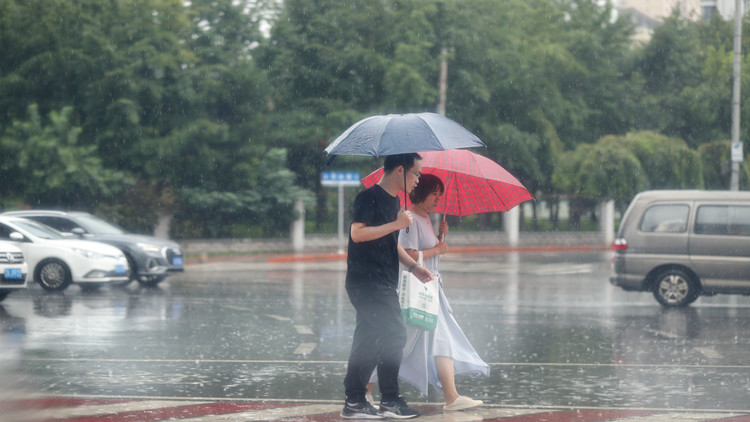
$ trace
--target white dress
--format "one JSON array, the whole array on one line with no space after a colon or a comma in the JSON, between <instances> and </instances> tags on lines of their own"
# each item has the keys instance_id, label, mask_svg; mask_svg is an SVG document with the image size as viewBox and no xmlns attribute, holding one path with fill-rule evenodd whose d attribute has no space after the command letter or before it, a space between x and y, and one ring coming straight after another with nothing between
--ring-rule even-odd
<instances>
[{"instance_id":1,"label":"white dress","mask_svg":"<svg viewBox=\"0 0 750 422\"><path fill-rule=\"evenodd\" d=\"M478 356L453 316L453 312L443 290L443 280L439 273L439 255L424 260L424 266L430 270L439 281L439 300L440 306L436 330L427 331L407 325L407 340L399 373L400 378L416 387L424 396L428 396L428 385L432 384L440 393L443 389L438 376L434 356L452 357L454 364L454 374L474 373L489 376L489 366ZM430 218L412 213L414 223L409 228L409 233L402 229L399 235L399 242L405 249L424 250L436 247L438 240ZM377 382L377 376L375 371L370 381Z\"/></svg>"}]
</instances>

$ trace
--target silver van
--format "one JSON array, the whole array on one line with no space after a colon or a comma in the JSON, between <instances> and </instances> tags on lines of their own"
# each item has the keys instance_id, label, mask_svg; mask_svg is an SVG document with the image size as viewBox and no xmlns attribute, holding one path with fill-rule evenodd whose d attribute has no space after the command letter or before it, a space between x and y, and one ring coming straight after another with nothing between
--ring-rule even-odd
<instances>
[{"instance_id":1,"label":"silver van","mask_svg":"<svg viewBox=\"0 0 750 422\"><path fill-rule=\"evenodd\" d=\"M719 293L750 294L750 192L682 190L643 191L634 198L623 216L613 247L613 269L615 274L609 279L612 284L631 291L651 291L658 302L667 307L687 306L701 295L713 295Z\"/></svg>"}]
</instances>

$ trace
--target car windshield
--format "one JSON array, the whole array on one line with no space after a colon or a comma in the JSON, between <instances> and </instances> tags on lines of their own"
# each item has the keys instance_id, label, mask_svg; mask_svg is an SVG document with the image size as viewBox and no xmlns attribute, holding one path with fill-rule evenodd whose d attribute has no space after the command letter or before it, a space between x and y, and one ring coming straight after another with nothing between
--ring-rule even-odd
<instances>
[{"instance_id":1,"label":"car windshield","mask_svg":"<svg viewBox=\"0 0 750 422\"><path fill-rule=\"evenodd\" d=\"M19 219L12 222L20 228L37 237L45 239L63 239L65 238L62 234L50 227L34 221L33 220Z\"/></svg>"},{"instance_id":2,"label":"car windshield","mask_svg":"<svg viewBox=\"0 0 750 422\"><path fill-rule=\"evenodd\" d=\"M102 235L114 235L125 234L127 232L111 223L91 215L81 215L76 217L76 219L93 234Z\"/></svg>"}]
</instances>

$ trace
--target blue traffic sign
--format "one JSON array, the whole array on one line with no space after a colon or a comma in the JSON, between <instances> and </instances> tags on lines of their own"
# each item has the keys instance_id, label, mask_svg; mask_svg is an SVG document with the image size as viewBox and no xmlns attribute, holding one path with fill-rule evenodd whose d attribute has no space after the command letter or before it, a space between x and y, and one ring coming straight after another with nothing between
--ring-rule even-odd
<instances>
[{"instance_id":1,"label":"blue traffic sign","mask_svg":"<svg viewBox=\"0 0 750 422\"><path fill-rule=\"evenodd\" d=\"M322 185L327 186L358 186L360 183L360 172L321 172L321 181Z\"/></svg>"}]
</instances>

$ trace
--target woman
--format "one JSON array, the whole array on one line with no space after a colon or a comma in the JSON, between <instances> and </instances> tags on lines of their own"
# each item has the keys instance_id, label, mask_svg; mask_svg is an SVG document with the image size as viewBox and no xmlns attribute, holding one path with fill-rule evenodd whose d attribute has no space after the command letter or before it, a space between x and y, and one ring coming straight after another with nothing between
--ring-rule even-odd
<instances>
[{"instance_id":1,"label":"woman","mask_svg":"<svg viewBox=\"0 0 750 422\"><path fill-rule=\"evenodd\" d=\"M448 245L436 236L428 213L434 211L444 191L444 185L438 177L430 174L422 174L417 186L410 194L413 222L408 231L402 229L399 234L399 242L409 255L417 261L421 252L423 256L424 266L432 272L439 283L439 298L440 306L437 325L435 331L426 331L418 328L407 326L408 338L398 376L418 388L423 395L427 396L429 383L445 395L444 410L463 410L482 405L482 401L459 395L456 389L454 375L465 373L478 373L489 377L489 367L478 355L471 345L454 318L452 310L443 291L443 281L438 270L440 255L447 253ZM442 240L449 229L446 221L442 221L439 228L439 235ZM368 383L368 399L371 399L370 393L377 379L375 372Z\"/></svg>"}]
</instances>

